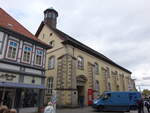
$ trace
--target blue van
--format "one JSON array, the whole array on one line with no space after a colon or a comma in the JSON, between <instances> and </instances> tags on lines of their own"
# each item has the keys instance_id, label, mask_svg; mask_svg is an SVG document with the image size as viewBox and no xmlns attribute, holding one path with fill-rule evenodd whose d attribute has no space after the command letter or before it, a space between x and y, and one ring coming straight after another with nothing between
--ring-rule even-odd
<instances>
[{"instance_id":1,"label":"blue van","mask_svg":"<svg viewBox=\"0 0 150 113\"><path fill-rule=\"evenodd\" d=\"M101 111L125 111L136 110L137 108L137 100L141 99L141 93L137 92L105 92L97 99L93 100L93 108L95 108Z\"/></svg>"}]
</instances>

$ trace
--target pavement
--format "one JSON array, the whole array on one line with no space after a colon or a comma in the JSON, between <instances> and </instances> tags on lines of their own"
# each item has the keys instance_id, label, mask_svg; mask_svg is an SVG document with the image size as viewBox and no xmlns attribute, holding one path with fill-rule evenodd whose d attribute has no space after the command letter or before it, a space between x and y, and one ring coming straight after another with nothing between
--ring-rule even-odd
<instances>
[{"instance_id":1,"label":"pavement","mask_svg":"<svg viewBox=\"0 0 150 113\"><path fill-rule=\"evenodd\" d=\"M67 109L69 108L65 109L57 109L56 113L138 113L138 111L122 112L99 112L95 110L91 107L83 107L85 108L81 108ZM143 113L148 113L146 109L144 109L145 112Z\"/></svg>"}]
</instances>

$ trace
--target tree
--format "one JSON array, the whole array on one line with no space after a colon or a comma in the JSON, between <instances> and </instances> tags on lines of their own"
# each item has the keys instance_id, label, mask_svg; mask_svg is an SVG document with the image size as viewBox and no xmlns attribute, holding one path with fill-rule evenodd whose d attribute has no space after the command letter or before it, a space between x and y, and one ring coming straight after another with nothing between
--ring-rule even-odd
<instances>
[{"instance_id":1,"label":"tree","mask_svg":"<svg viewBox=\"0 0 150 113\"><path fill-rule=\"evenodd\" d=\"M144 89L142 93L143 96L149 96L150 94L150 90L146 89Z\"/></svg>"}]
</instances>

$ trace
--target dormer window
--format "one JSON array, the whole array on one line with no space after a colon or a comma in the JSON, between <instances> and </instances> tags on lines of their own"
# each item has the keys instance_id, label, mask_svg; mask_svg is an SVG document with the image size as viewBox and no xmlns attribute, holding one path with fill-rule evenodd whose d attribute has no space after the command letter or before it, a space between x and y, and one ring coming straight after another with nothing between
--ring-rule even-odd
<instances>
[{"instance_id":1,"label":"dormer window","mask_svg":"<svg viewBox=\"0 0 150 113\"><path fill-rule=\"evenodd\" d=\"M18 45L20 45L16 42L12 40L9 40L8 43L7 51L6 56L8 59L16 60L18 49Z\"/></svg>"},{"instance_id":2,"label":"dormer window","mask_svg":"<svg viewBox=\"0 0 150 113\"><path fill-rule=\"evenodd\" d=\"M32 47L25 45L24 44L23 50L23 54L22 61L25 63L30 63L31 59L32 51Z\"/></svg>"},{"instance_id":3,"label":"dormer window","mask_svg":"<svg viewBox=\"0 0 150 113\"><path fill-rule=\"evenodd\" d=\"M43 50L38 49L36 50L35 59L35 64L39 66L43 65L42 64L43 52Z\"/></svg>"}]
</instances>

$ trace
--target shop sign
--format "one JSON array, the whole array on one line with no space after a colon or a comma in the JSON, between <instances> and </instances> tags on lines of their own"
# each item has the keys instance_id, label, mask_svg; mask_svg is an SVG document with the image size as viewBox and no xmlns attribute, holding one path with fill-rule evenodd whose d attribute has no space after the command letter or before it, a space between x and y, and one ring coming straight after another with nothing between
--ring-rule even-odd
<instances>
[{"instance_id":1,"label":"shop sign","mask_svg":"<svg viewBox=\"0 0 150 113\"><path fill-rule=\"evenodd\" d=\"M2 73L1 75L0 73L0 79L5 79L7 81L12 81L17 77L15 75L6 73Z\"/></svg>"}]
</instances>

